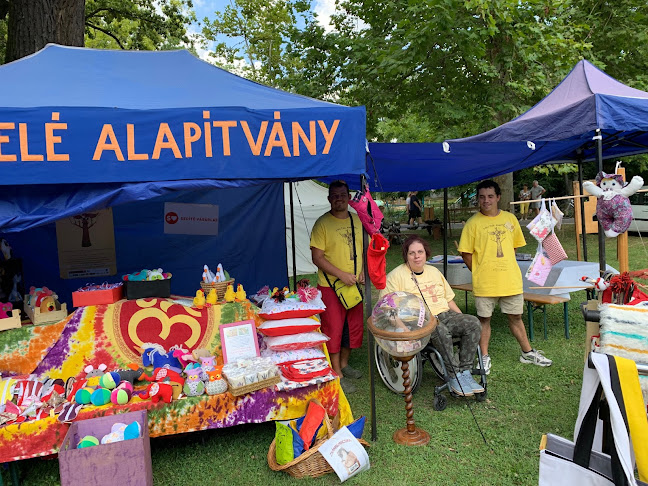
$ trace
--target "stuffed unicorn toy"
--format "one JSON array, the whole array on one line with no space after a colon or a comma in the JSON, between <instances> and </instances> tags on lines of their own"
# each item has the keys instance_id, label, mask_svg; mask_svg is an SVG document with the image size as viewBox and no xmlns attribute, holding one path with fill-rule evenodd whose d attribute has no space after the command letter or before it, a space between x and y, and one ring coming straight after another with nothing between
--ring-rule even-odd
<instances>
[{"instance_id":1,"label":"stuffed unicorn toy","mask_svg":"<svg viewBox=\"0 0 648 486\"><path fill-rule=\"evenodd\" d=\"M589 181L583 183L583 188L588 192L598 198L596 212L598 220L601 224L607 237L613 238L627 231L632 221L632 210L630 202L628 198L639 190L644 184L643 178L639 176L634 176L630 182L624 186L622 176L617 174L608 174L601 171L596 177L596 184Z\"/></svg>"}]
</instances>

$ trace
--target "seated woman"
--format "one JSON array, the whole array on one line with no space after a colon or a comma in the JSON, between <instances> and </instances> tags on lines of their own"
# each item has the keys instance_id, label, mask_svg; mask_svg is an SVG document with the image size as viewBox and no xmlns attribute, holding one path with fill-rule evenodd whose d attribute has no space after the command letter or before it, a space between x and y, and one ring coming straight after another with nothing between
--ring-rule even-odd
<instances>
[{"instance_id":1,"label":"seated woman","mask_svg":"<svg viewBox=\"0 0 648 486\"><path fill-rule=\"evenodd\" d=\"M485 391L483 387L473 379L471 372L481 333L481 325L477 317L463 314L454 301L455 294L441 273L435 267L425 264L430 256L430 248L428 242L416 235L410 235L402 245L403 263L388 274L385 289L380 291L380 297L390 292L403 291L422 297L430 313L438 318L438 325L431 335L431 342L443 357L450 377L449 386L454 393L461 396L471 396ZM453 337L460 337L458 361L453 350Z\"/></svg>"}]
</instances>

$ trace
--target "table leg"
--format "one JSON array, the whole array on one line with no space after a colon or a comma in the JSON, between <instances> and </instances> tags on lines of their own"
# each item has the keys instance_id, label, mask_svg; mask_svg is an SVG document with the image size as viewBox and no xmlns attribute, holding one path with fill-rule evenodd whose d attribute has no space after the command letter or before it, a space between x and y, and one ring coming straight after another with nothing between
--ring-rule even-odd
<instances>
[{"instance_id":1,"label":"table leg","mask_svg":"<svg viewBox=\"0 0 648 486\"><path fill-rule=\"evenodd\" d=\"M528 319L529 323L529 337L530 341L533 341L534 337L533 322L533 309L532 304L531 302L527 302Z\"/></svg>"},{"instance_id":2,"label":"table leg","mask_svg":"<svg viewBox=\"0 0 648 486\"><path fill-rule=\"evenodd\" d=\"M564 302L564 317L565 337L566 339L570 339L569 328L569 321L568 306L568 302Z\"/></svg>"},{"instance_id":3,"label":"table leg","mask_svg":"<svg viewBox=\"0 0 648 486\"><path fill-rule=\"evenodd\" d=\"M542 308L543 316L544 334L544 339L547 340L547 324L546 309L546 305L543 305Z\"/></svg>"}]
</instances>

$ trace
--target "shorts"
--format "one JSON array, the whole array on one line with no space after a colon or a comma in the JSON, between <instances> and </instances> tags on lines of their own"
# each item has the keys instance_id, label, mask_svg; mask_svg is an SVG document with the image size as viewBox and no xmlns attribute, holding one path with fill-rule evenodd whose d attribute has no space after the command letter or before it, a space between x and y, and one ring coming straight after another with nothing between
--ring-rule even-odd
<instances>
[{"instance_id":1,"label":"shorts","mask_svg":"<svg viewBox=\"0 0 648 486\"><path fill-rule=\"evenodd\" d=\"M534 209L540 209L541 207L541 202L539 201L537 202L533 202L529 204L531 205L530 207Z\"/></svg>"},{"instance_id":2,"label":"shorts","mask_svg":"<svg viewBox=\"0 0 648 486\"><path fill-rule=\"evenodd\" d=\"M414 208L410 210L409 215L410 219L414 219L420 217L421 217L421 211L417 208L419 207L414 207Z\"/></svg>"},{"instance_id":3,"label":"shorts","mask_svg":"<svg viewBox=\"0 0 648 486\"><path fill-rule=\"evenodd\" d=\"M334 291L329 287L317 286L322 295L322 300L326 306L326 310L320 314L322 332L331 339L326 343L329 353L339 353L341 349L345 323L348 325L348 345L346 342L344 346L353 349L362 347L364 325L363 320L363 301L347 311L342 305Z\"/></svg>"},{"instance_id":4,"label":"shorts","mask_svg":"<svg viewBox=\"0 0 648 486\"><path fill-rule=\"evenodd\" d=\"M512 315L522 315L524 310L524 299L523 294L517 294L517 295L498 297L481 297L475 296L475 304L478 317L488 318L492 316L495 306L499 303L502 313Z\"/></svg>"}]
</instances>

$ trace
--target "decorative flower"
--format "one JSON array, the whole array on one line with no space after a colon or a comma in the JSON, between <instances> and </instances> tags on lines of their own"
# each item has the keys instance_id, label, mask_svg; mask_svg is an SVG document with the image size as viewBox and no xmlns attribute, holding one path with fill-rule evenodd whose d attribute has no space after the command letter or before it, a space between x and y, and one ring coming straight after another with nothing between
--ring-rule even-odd
<instances>
[{"instance_id":1,"label":"decorative flower","mask_svg":"<svg viewBox=\"0 0 648 486\"><path fill-rule=\"evenodd\" d=\"M313 287L308 286L306 287L302 287L298 288L297 292L299 296L300 302L309 302L317 297L318 293L317 289Z\"/></svg>"}]
</instances>

